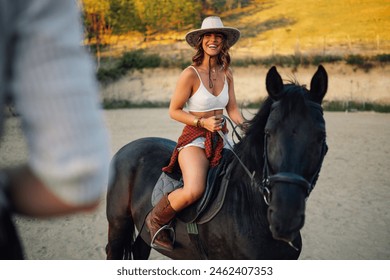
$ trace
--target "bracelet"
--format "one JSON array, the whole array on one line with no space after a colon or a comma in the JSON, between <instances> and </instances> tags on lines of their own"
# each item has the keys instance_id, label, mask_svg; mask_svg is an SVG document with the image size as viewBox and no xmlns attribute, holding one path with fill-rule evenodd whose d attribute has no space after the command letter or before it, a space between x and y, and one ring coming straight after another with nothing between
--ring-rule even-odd
<instances>
[{"instance_id":1,"label":"bracelet","mask_svg":"<svg viewBox=\"0 0 390 280\"><path fill-rule=\"evenodd\" d=\"M202 118L195 117L195 119L193 121L194 126L199 127L204 127L204 118L200 117Z\"/></svg>"},{"instance_id":2,"label":"bracelet","mask_svg":"<svg viewBox=\"0 0 390 280\"><path fill-rule=\"evenodd\" d=\"M197 125L195 126L199 127L203 127L202 122L201 122L203 118L200 118L199 120L198 118Z\"/></svg>"},{"instance_id":3,"label":"bracelet","mask_svg":"<svg viewBox=\"0 0 390 280\"><path fill-rule=\"evenodd\" d=\"M195 119L193 121L194 126L198 126L199 120L198 116L197 118L196 116Z\"/></svg>"}]
</instances>

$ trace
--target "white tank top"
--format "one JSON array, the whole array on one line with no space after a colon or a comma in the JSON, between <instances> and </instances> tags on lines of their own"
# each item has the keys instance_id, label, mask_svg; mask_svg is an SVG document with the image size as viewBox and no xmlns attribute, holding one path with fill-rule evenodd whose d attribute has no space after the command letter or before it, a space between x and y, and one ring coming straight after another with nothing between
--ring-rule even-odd
<instances>
[{"instance_id":1,"label":"white tank top","mask_svg":"<svg viewBox=\"0 0 390 280\"><path fill-rule=\"evenodd\" d=\"M198 72L194 66L189 66L194 69L197 74L200 81L200 85L196 92L188 99L187 104L187 110L194 112L204 112L216 110L223 110L227 105L229 100L228 87L226 76L225 77L224 86L221 92L216 96L209 92L207 88L204 85Z\"/></svg>"}]
</instances>

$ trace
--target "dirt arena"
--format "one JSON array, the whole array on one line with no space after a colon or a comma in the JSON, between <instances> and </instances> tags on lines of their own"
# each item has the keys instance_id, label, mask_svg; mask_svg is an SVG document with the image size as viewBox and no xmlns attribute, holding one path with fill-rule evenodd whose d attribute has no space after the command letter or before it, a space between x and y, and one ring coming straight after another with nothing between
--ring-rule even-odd
<instances>
[{"instance_id":1,"label":"dirt arena","mask_svg":"<svg viewBox=\"0 0 390 280\"><path fill-rule=\"evenodd\" d=\"M325 159L318 183L307 202L306 223L302 231L303 241L303 249L300 259L359 260L390 259L390 141L390 114L383 114L368 112L347 113L341 112L333 113L325 112L327 127L329 151ZM40 260L65 259L85 259L94 260L105 259L105 247L107 240L107 222L105 216L105 199L102 197L101 206L96 212L45 220L30 219L23 217L15 217L25 250L26 258ZM142 137L155 136L176 140L183 126L169 118L167 109L129 109L104 111L106 121L111 137L111 150L113 154L124 145L131 141ZM19 117L7 117L5 125L5 136L2 140L0 148L0 167L17 164L26 160L28 155L21 131ZM334 83L330 85L329 96L334 96L338 90L346 96L362 89L364 83L353 75L341 74L329 77ZM363 98L382 100L390 98L389 82L384 83L382 74L369 78L358 72L364 79L375 81L376 90L371 92L363 91ZM298 80L307 84L313 72L311 68L306 75L298 71ZM236 76L236 87L240 97L245 83L239 79L240 71ZM151 259L165 259L159 254L152 251ZM172 88L172 84L161 83L160 89ZM336 81L344 81L344 89L335 86ZM246 117L250 118L255 111L244 111ZM154 98L161 98L159 91ZM112 87L111 92L117 94ZM108 94L107 88L103 94Z\"/></svg>"},{"instance_id":2,"label":"dirt arena","mask_svg":"<svg viewBox=\"0 0 390 280\"><path fill-rule=\"evenodd\" d=\"M329 152L325 160L319 181L308 202L306 223L302 231L303 239L303 251L300 259L390 259L390 175L389 171L390 161L390 114L366 113L325 113L328 135ZM17 217L16 221L24 244L27 259L105 259L104 249L107 237L107 224L105 216L105 200L102 199L101 206L95 213L78 215L48 220L39 220ZM160 136L176 140L182 126L169 119L166 109L128 109L105 111L107 125L111 134L112 154L129 141L148 136ZM27 156L25 145L20 130L19 118L8 118L6 124L7 135L1 145L1 165L22 162ZM150 258L159 259L164 258L155 251ZM252 112L245 112L248 116Z\"/></svg>"}]
</instances>

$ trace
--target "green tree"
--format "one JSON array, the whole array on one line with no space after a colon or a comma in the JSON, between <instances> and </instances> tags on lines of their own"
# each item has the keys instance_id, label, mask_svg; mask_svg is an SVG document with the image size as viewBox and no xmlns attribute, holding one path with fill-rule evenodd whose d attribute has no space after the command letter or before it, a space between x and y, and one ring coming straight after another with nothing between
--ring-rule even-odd
<instances>
[{"instance_id":1,"label":"green tree","mask_svg":"<svg viewBox=\"0 0 390 280\"><path fill-rule=\"evenodd\" d=\"M104 45L104 35L109 35L111 32L110 28L106 21L106 17L110 7L109 0L82 0L83 13L84 25L87 32L86 37L90 43L93 38L95 41L96 49L97 65L99 68L100 64L100 48L103 43Z\"/></svg>"},{"instance_id":2,"label":"green tree","mask_svg":"<svg viewBox=\"0 0 390 280\"><path fill-rule=\"evenodd\" d=\"M201 6L199 1L189 0L150 0L148 1L134 0L135 4L145 28L145 35L149 36L157 32L162 32L172 30L179 31L184 27L199 22L201 14Z\"/></svg>"},{"instance_id":3,"label":"green tree","mask_svg":"<svg viewBox=\"0 0 390 280\"><path fill-rule=\"evenodd\" d=\"M110 25L112 29L114 34L121 34L125 33L129 31L136 31L145 32L145 26L142 21L138 10L135 4L135 1L131 0L110 0L110 7L108 16Z\"/></svg>"}]
</instances>

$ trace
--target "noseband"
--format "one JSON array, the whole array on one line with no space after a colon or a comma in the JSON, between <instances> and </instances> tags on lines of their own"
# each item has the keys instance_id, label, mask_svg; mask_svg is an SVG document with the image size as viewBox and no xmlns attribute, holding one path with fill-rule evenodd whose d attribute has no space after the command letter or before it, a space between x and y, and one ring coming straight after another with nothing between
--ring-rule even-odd
<instances>
[{"instance_id":1,"label":"noseband","mask_svg":"<svg viewBox=\"0 0 390 280\"><path fill-rule=\"evenodd\" d=\"M271 190L272 186L276 183L286 183L298 185L304 189L307 198L310 194L314 187L318 178L319 174L323 161L328 149L326 142L327 141L323 141L321 151L320 161L315 172L311 177L309 181L302 176L298 174L290 172L279 172L274 174L270 174L270 164L269 164L267 148L268 146L268 136L269 135L265 134L264 139L264 151L263 158L264 156L263 178L260 187L265 203L268 205L270 204L271 194ZM311 101L307 101L310 106L321 111L321 115L323 112L321 105L317 103ZM275 102L271 107L274 108L279 105L279 102Z\"/></svg>"}]
</instances>

